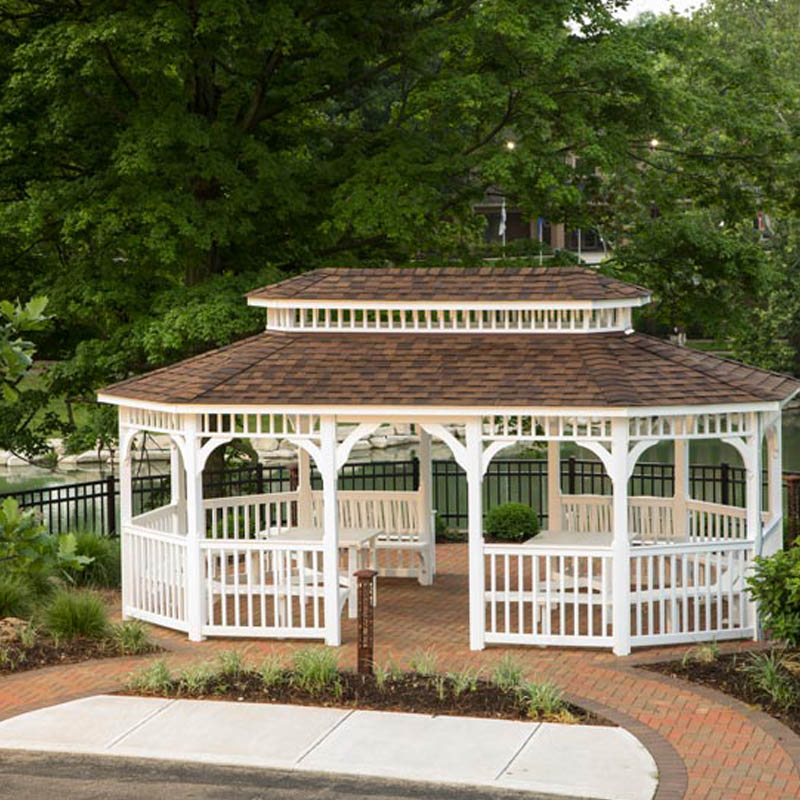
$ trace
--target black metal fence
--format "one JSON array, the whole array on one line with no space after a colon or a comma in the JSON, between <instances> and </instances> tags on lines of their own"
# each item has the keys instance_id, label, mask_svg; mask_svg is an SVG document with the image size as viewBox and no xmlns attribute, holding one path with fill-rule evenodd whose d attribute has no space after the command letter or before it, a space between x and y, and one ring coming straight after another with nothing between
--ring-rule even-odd
<instances>
[{"instance_id":1,"label":"black metal fence","mask_svg":"<svg viewBox=\"0 0 800 800\"><path fill-rule=\"evenodd\" d=\"M117 533L119 482L114 476L97 480L0 494L0 501L9 496L15 497L22 506L36 509L50 530L59 533L69 530L91 529L110 534ZM543 524L547 521L547 461L540 459L495 459L490 464L484 482L484 509L508 502L521 502L536 508ZM259 465L227 469L222 473L204 474L204 494L209 497L288 491L296 487L296 467ZM405 461L387 461L345 464L339 474L340 490L413 490L419 487L419 463L416 458ZM689 477L691 496L703 500L741 506L745 504L745 469L723 463L719 465L691 465ZM433 460L433 506L448 527L464 528L467 523L467 491L465 475L455 461ZM611 494L611 485L600 461L573 458L561 460L561 491L568 494ZM643 462L636 465L630 484L631 495L672 496L674 492L674 468L672 464ZM132 483L133 514L137 514L170 502L170 475L134 476ZM321 489L321 477L312 470L312 487Z\"/></svg>"}]
</instances>

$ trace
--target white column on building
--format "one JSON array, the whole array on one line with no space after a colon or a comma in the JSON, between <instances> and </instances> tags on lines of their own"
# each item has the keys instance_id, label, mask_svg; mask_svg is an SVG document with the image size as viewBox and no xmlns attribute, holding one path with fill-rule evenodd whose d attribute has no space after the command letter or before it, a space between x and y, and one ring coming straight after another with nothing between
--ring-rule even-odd
<instances>
[{"instance_id":1,"label":"white column on building","mask_svg":"<svg viewBox=\"0 0 800 800\"><path fill-rule=\"evenodd\" d=\"M312 527L313 523L312 514L312 502L313 496L311 484L311 462L309 453L302 446L297 449L298 458L297 489L297 518L298 526L302 528L307 528Z\"/></svg>"},{"instance_id":2,"label":"white column on building","mask_svg":"<svg viewBox=\"0 0 800 800\"><path fill-rule=\"evenodd\" d=\"M624 418L615 418L612 422L611 475L613 490L613 541L612 545L613 561L612 577L613 583L613 652L620 656L629 654L631 649L630 634L630 547L628 529L628 457L629 443L628 420Z\"/></svg>"},{"instance_id":3,"label":"white column on building","mask_svg":"<svg viewBox=\"0 0 800 800\"><path fill-rule=\"evenodd\" d=\"M767 460L768 482L768 496L770 519L770 525L779 525L770 538L769 553L764 554L771 554L782 548L783 541L782 528L777 521L782 520L783 514L782 456L782 432L780 415L767 434Z\"/></svg>"},{"instance_id":4,"label":"white column on building","mask_svg":"<svg viewBox=\"0 0 800 800\"><path fill-rule=\"evenodd\" d=\"M689 452L690 442L686 439L674 439L674 486L673 509L673 524L676 540L684 540L688 538L688 511L687 502L690 498L689 467Z\"/></svg>"},{"instance_id":5,"label":"white column on building","mask_svg":"<svg viewBox=\"0 0 800 800\"><path fill-rule=\"evenodd\" d=\"M485 587L482 521L482 461L481 418L477 417L466 421L466 452L465 456L468 487L468 551L470 646L472 650L484 650L485 626Z\"/></svg>"},{"instance_id":6,"label":"white column on building","mask_svg":"<svg viewBox=\"0 0 800 800\"><path fill-rule=\"evenodd\" d=\"M170 443L170 503L174 510L172 516L172 533L181 534L186 533L185 524L186 507L185 500L186 495L185 488L185 477L180 450L176 442L173 439Z\"/></svg>"},{"instance_id":7,"label":"white column on building","mask_svg":"<svg viewBox=\"0 0 800 800\"><path fill-rule=\"evenodd\" d=\"M199 460L199 452L201 445L199 433L199 417L195 414L184 414L183 419L183 428L185 436L185 453L184 464L186 488L186 608L189 640L194 641L203 640L202 629L204 624L205 604L203 598L204 587L202 542L205 538L205 514L203 506L202 470Z\"/></svg>"},{"instance_id":8,"label":"white column on building","mask_svg":"<svg viewBox=\"0 0 800 800\"><path fill-rule=\"evenodd\" d=\"M320 450L321 456L319 466L323 484L323 561L325 633L326 644L338 647L341 643L341 632L339 612L338 528L337 471L336 462L337 438L336 417L331 415L322 415L320 422L321 444Z\"/></svg>"},{"instance_id":9,"label":"white column on building","mask_svg":"<svg viewBox=\"0 0 800 800\"><path fill-rule=\"evenodd\" d=\"M119 428L119 441L121 445L119 468L120 494L120 525L121 547L121 582L122 604L122 619L130 619L125 608L131 604L132 592L132 573L133 567L129 544L128 528L132 520L132 464L130 443L126 440L126 432L121 422Z\"/></svg>"},{"instance_id":10,"label":"white column on building","mask_svg":"<svg viewBox=\"0 0 800 800\"><path fill-rule=\"evenodd\" d=\"M421 521L423 535L429 546L427 555L426 574L421 582L428 586L432 583L435 572L435 528L433 504L433 484L431 446L431 435L418 426L419 443L419 483L420 505L423 517Z\"/></svg>"},{"instance_id":11,"label":"white column on building","mask_svg":"<svg viewBox=\"0 0 800 800\"><path fill-rule=\"evenodd\" d=\"M548 441L548 490L547 494L548 512L548 530L561 530L561 490L560 441Z\"/></svg>"},{"instance_id":12,"label":"white column on building","mask_svg":"<svg viewBox=\"0 0 800 800\"><path fill-rule=\"evenodd\" d=\"M762 545L762 451L761 414L753 411L751 423L752 434L746 438L746 456L745 460L746 476L746 493L747 535L754 543L754 551L757 556L761 553Z\"/></svg>"}]
</instances>

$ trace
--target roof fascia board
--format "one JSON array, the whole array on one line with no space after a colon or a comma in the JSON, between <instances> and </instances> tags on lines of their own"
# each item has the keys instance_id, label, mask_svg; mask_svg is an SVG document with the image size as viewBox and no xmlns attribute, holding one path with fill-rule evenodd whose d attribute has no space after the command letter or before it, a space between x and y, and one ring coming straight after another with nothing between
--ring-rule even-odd
<instances>
[{"instance_id":1,"label":"roof fascia board","mask_svg":"<svg viewBox=\"0 0 800 800\"><path fill-rule=\"evenodd\" d=\"M375 300L308 300L247 297L248 306L274 308L317 309L322 308L372 310L406 310L410 309L429 310L450 310L473 311L502 310L554 310L595 309L629 307L638 307L648 304L651 300L651 294L632 298L587 300L499 301L460 301L448 300L436 301L432 300L420 301L415 300L399 301Z\"/></svg>"}]
</instances>

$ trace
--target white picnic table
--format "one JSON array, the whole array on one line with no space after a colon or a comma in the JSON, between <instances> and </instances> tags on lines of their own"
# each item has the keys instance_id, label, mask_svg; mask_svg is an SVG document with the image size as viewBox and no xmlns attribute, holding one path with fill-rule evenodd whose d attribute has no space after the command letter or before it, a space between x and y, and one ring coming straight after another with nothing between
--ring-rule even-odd
<instances>
[{"instance_id":1,"label":"white picnic table","mask_svg":"<svg viewBox=\"0 0 800 800\"><path fill-rule=\"evenodd\" d=\"M340 550L347 550L347 574L345 578L347 582L348 616L354 619L357 615L357 580L352 573L360 569L369 567L376 563L376 540L382 531L374 528L363 528L343 527L338 529L338 545ZM270 530L262 532L262 536L273 542L286 543L319 544L323 538L323 529L316 527L290 527L280 529L277 533ZM373 597L377 597L374 590Z\"/></svg>"}]
</instances>

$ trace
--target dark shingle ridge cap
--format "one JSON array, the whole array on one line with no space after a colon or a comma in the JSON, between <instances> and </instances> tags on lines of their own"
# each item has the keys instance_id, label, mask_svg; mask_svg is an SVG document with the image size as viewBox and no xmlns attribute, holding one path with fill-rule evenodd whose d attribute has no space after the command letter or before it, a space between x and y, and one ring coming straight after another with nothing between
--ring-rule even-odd
<instances>
[{"instance_id":1,"label":"dark shingle ridge cap","mask_svg":"<svg viewBox=\"0 0 800 800\"><path fill-rule=\"evenodd\" d=\"M303 294L334 276L373 277L377 279L384 277L411 276L415 278L430 278L432 286L438 288L435 282L445 276L479 276L483 278L493 277L501 280L507 277L526 276L542 278L557 275L590 277L597 284L598 296L594 300L615 299L625 299L650 297L653 293L648 288L606 275L591 267L580 265L552 266L482 266L447 266L353 267L323 267L296 275L278 282L257 288L247 293L244 297L264 300L303 299ZM585 300L589 298L571 298L567 293L562 297L549 297L554 301ZM512 301L525 302L526 297L514 296ZM451 299L457 301L461 299L455 291ZM614 293L612 298L603 295L603 291ZM363 303L371 298L353 298ZM375 301L385 300L387 297L374 297ZM478 302L481 298L470 298L469 302ZM314 297L322 302L325 297ZM381 293L378 285L376 292Z\"/></svg>"}]
</instances>

